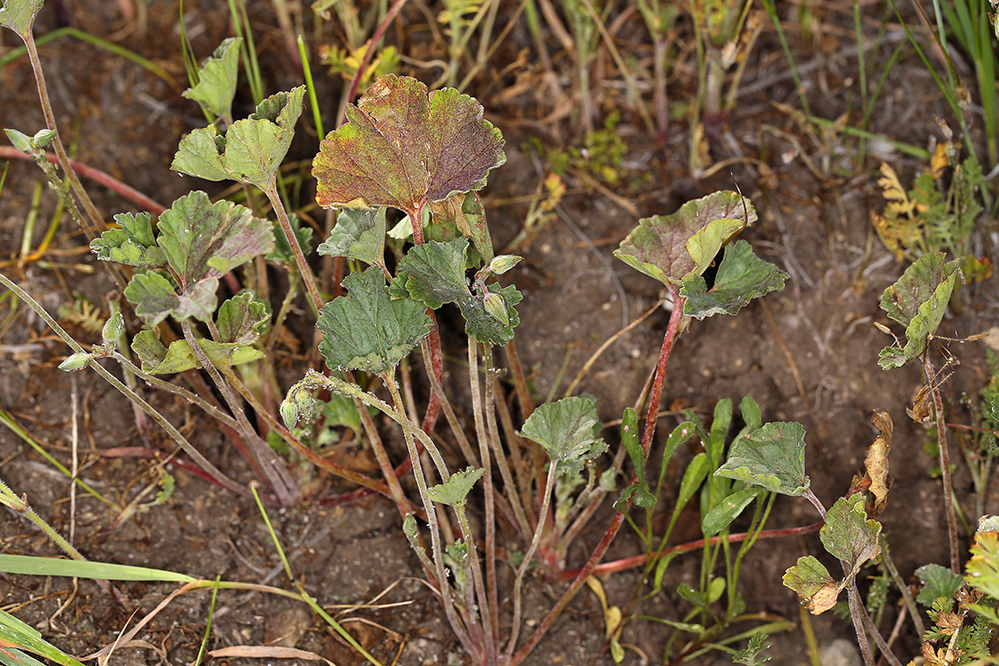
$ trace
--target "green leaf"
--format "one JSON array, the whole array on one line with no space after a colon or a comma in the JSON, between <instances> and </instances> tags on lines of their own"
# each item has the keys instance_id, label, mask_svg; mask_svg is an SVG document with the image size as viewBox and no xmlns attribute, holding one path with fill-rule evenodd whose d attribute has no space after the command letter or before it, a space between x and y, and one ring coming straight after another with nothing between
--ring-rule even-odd
<instances>
[{"instance_id":1,"label":"green leaf","mask_svg":"<svg viewBox=\"0 0 999 666\"><path fill-rule=\"evenodd\" d=\"M255 299L254 294L248 291L243 291L222 304L219 310L216 322L221 343L234 343L245 345L255 342L266 328L269 318L268 307L266 303Z\"/></svg>"},{"instance_id":2,"label":"green leaf","mask_svg":"<svg viewBox=\"0 0 999 666\"><path fill-rule=\"evenodd\" d=\"M525 422L521 434L542 446L553 461L559 464L567 464L586 459L602 441L596 437L601 427L597 413L596 405L592 399L583 397L572 397L539 406Z\"/></svg>"},{"instance_id":3,"label":"green leaf","mask_svg":"<svg viewBox=\"0 0 999 666\"><path fill-rule=\"evenodd\" d=\"M934 600L939 597L944 597L948 599L953 599L958 591L965 584L962 575L953 572L948 568L931 562L918 568L914 572L923 584L916 601L926 606L931 606Z\"/></svg>"},{"instance_id":4,"label":"green leaf","mask_svg":"<svg viewBox=\"0 0 999 666\"><path fill-rule=\"evenodd\" d=\"M889 346L879 354L879 364L884 370L898 367L922 354L925 350L929 339L941 322L958 279L962 277L956 260L944 264L944 253L924 255L911 265L897 282L885 289L881 298L881 307L891 319L906 326L906 343L900 353Z\"/></svg>"},{"instance_id":5,"label":"green leaf","mask_svg":"<svg viewBox=\"0 0 999 666\"><path fill-rule=\"evenodd\" d=\"M398 295L402 289L431 308L436 309L447 303L456 303L466 321L465 332L480 341L499 345L506 344L514 335L514 329L519 323L519 315L514 307L522 301L522 294L512 285L502 287L494 283L486 286L487 294L473 294L468 287L465 271L467 264L468 239L459 237L447 243L431 241L412 248L399 264L398 275L392 287L392 293ZM506 316L506 322L489 311L485 298L489 294L495 294L501 297Z\"/></svg>"},{"instance_id":6,"label":"green leaf","mask_svg":"<svg viewBox=\"0 0 999 666\"><path fill-rule=\"evenodd\" d=\"M825 525L820 529L820 539L828 552L847 563L852 570L850 576L855 575L864 562L876 558L881 552L877 541L882 527L877 521L867 519L864 494L858 493L848 498L840 498L828 512Z\"/></svg>"},{"instance_id":7,"label":"green leaf","mask_svg":"<svg viewBox=\"0 0 999 666\"><path fill-rule=\"evenodd\" d=\"M844 584L837 582L820 562L812 556L803 556L797 560L797 564L787 569L783 578L783 584L796 593L812 614L819 614L835 606L838 595Z\"/></svg>"},{"instance_id":8,"label":"green leaf","mask_svg":"<svg viewBox=\"0 0 999 666\"><path fill-rule=\"evenodd\" d=\"M761 492L758 487L749 487L725 497L702 518L702 531L705 536L712 536L724 529L739 516L742 512Z\"/></svg>"},{"instance_id":9,"label":"green leaf","mask_svg":"<svg viewBox=\"0 0 999 666\"><path fill-rule=\"evenodd\" d=\"M325 334L320 344L320 350L331 368L359 370L382 374L394 368L430 331L431 321L422 302L409 298L392 300L385 287L385 278L380 268L373 266L360 273L355 273L346 277L342 284L350 294L335 299L324 306L317 325Z\"/></svg>"},{"instance_id":10,"label":"green leaf","mask_svg":"<svg viewBox=\"0 0 999 666\"><path fill-rule=\"evenodd\" d=\"M228 129L222 141L214 126L193 131L182 140L171 167L175 171L214 181L229 179L264 187L271 183L291 144L294 134L294 127L301 113L305 86L300 86L289 92L282 92L263 100L249 118L234 122Z\"/></svg>"},{"instance_id":11,"label":"green leaf","mask_svg":"<svg viewBox=\"0 0 999 666\"><path fill-rule=\"evenodd\" d=\"M202 367L200 362L186 340L174 340L168 349L157 339L154 330L144 329L134 337L131 346L132 350L140 358L142 371L153 374L172 374ZM250 346L237 343L220 343L205 339L198 339L199 343L209 360L216 366L229 365L238 365L265 357L263 352Z\"/></svg>"},{"instance_id":12,"label":"green leaf","mask_svg":"<svg viewBox=\"0 0 999 666\"><path fill-rule=\"evenodd\" d=\"M38 631L4 611L0 610L0 654L8 654L4 646L15 646L38 654L64 666L83 666L79 661L63 652L43 639ZM40 662L24 654L18 650L13 650L19 657L5 663L12 663L18 666L40 666ZM3 571L2 565L0 571Z\"/></svg>"},{"instance_id":13,"label":"green leaf","mask_svg":"<svg viewBox=\"0 0 999 666\"><path fill-rule=\"evenodd\" d=\"M90 247L100 260L116 262L138 267L160 268L166 265L166 256L156 243L150 219L150 213L123 213L113 216L121 228L112 228L102 233L101 237L93 240Z\"/></svg>"},{"instance_id":14,"label":"green leaf","mask_svg":"<svg viewBox=\"0 0 999 666\"><path fill-rule=\"evenodd\" d=\"M328 135L321 143L319 155L314 159L313 174L318 182L317 200L322 207L343 206L354 207L359 200L369 206L390 206L409 212L415 211L429 201L443 201L454 193L482 189L489 171L505 162L502 133L482 118L483 109L476 100L453 89L443 89L427 94L427 87L417 79L389 74L376 80L356 106L349 104L346 110L347 123Z\"/></svg>"},{"instance_id":15,"label":"green leaf","mask_svg":"<svg viewBox=\"0 0 999 666\"><path fill-rule=\"evenodd\" d=\"M43 4L43 0L5 0L0 11L0 25L7 27L19 35L25 41L29 38L34 21Z\"/></svg>"},{"instance_id":16,"label":"green leaf","mask_svg":"<svg viewBox=\"0 0 999 666\"><path fill-rule=\"evenodd\" d=\"M319 245L317 251L320 255L339 256L359 260L371 265L384 266L384 249L386 233L386 208L380 207L375 209L343 209L337 217L337 223L326 241Z\"/></svg>"},{"instance_id":17,"label":"green leaf","mask_svg":"<svg viewBox=\"0 0 999 666\"><path fill-rule=\"evenodd\" d=\"M696 454L687 467L681 481L680 490L677 501L677 506L683 506L689 501L706 477L710 469L710 459L706 453L702 452Z\"/></svg>"},{"instance_id":18,"label":"green leaf","mask_svg":"<svg viewBox=\"0 0 999 666\"><path fill-rule=\"evenodd\" d=\"M726 461L714 475L738 480L751 485L760 485L773 492L794 496L803 495L811 482L804 472L805 427L795 422L776 422L766 424L754 431L738 437L733 443Z\"/></svg>"},{"instance_id":19,"label":"green leaf","mask_svg":"<svg viewBox=\"0 0 999 666\"><path fill-rule=\"evenodd\" d=\"M135 274L123 293L135 309L136 313L150 326L155 326L168 316L172 316L181 321L192 316L204 321L210 321L217 304L215 294L218 284L218 278L207 279L194 283L181 294L177 294L169 280L158 273Z\"/></svg>"},{"instance_id":20,"label":"green leaf","mask_svg":"<svg viewBox=\"0 0 999 666\"><path fill-rule=\"evenodd\" d=\"M724 256L717 273L713 287L708 291L704 278L695 274L685 280L679 294L685 297L684 314L700 320L715 314L735 315L753 299L775 290L782 290L788 275L772 264L757 257L748 242L740 240L725 248Z\"/></svg>"},{"instance_id":21,"label":"green leaf","mask_svg":"<svg viewBox=\"0 0 999 666\"><path fill-rule=\"evenodd\" d=\"M33 576L54 576L127 581L158 581L187 583L197 581L193 577L171 571L136 566L41 557L0 554L0 572Z\"/></svg>"},{"instance_id":22,"label":"green leaf","mask_svg":"<svg viewBox=\"0 0 999 666\"><path fill-rule=\"evenodd\" d=\"M744 396L741 402L741 413L746 425L744 430L741 434L747 433L762 427L762 413L758 404L751 396Z\"/></svg>"},{"instance_id":23,"label":"green leaf","mask_svg":"<svg viewBox=\"0 0 999 666\"><path fill-rule=\"evenodd\" d=\"M183 287L200 280L219 277L256 256L273 250L273 238L270 222L253 216L251 209L223 200L213 205L205 192L196 191L178 199L160 216L158 243L165 253L169 264L177 274Z\"/></svg>"},{"instance_id":24,"label":"green leaf","mask_svg":"<svg viewBox=\"0 0 999 666\"><path fill-rule=\"evenodd\" d=\"M645 218L622 242L614 255L637 270L666 284L679 285L687 276L703 274L717 251L740 231L756 220L756 213L749 200L734 192L719 191L700 199L688 202L672 215Z\"/></svg>"},{"instance_id":25,"label":"green leaf","mask_svg":"<svg viewBox=\"0 0 999 666\"><path fill-rule=\"evenodd\" d=\"M184 92L183 96L196 102L209 114L219 118L231 119L231 107L236 88L238 71L239 45L243 40L238 37L224 39L198 72L199 84Z\"/></svg>"},{"instance_id":26,"label":"green leaf","mask_svg":"<svg viewBox=\"0 0 999 666\"><path fill-rule=\"evenodd\" d=\"M464 506L467 500L467 496L474 485L484 472L482 468L469 468L463 471L459 471L452 474L448 481L428 489L429 496L434 501L451 506Z\"/></svg>"},{"instance_id":27,"label":"green leaf","mask_svg":"<svg viewBox=\"0 0 999 666\"><path fill-rule=\"evenodd\" d=\"M181 140L176 154L170 168L175 171L211 181L227 180L230 176L225 167L222 156L225 148L225 135L220 135L215 125L210 126L193 130Z\"/></svg>"}]
</instances>

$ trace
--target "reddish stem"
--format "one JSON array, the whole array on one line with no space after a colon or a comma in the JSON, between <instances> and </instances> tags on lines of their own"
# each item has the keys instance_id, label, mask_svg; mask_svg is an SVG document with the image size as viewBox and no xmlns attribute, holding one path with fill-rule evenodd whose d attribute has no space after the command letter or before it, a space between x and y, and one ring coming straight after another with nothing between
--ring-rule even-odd
<instances>
[{"instance_id":1,"label":"reddish stem","mask_svg":"<svg viewBox=\"0 0 999 666\"><path fill-rule=\"evenodd\" d=\"M680 295L678 290L670 284L669 289L673 297L674 305L668 325L657 366L656 376L649 399L644 432L641 444L645 460L650 457L651 445L656 427L659 408L666 371L673 344L679 336L679 328L686 299Z\"/></svg>"},{"instance_id":2,"label":"reddish stem","mask_svg":"<svg viewBox=\"0 0 999 666\"><path fill-rule=\"evenodd\" d=\"M70 159L68 161L74 172L104 186L144 209L157 216L166 210L164 206L105 172L77 161ZM11 146L0 146L0 159L21 159L33 161L32 157ZM44 155L49 163L60 164L58 156L48 152Z\"/></svg>"},{"instance_id":3,"label":"reddish stem","mask_svg":"<svg viewBox=\"0 0 999 666\"><path fill-rule=\"evenodd\" d=\"M649 557L646 553L636 556L598 565L590 574L595 575L600 575L618 572L643 565L649 561ZM767 530L759 533L759 538L762 539L809 534L818 531L826 522L820 521L811 525L795 528L791 528ZM661 551L652 557L653 562L671 553L682 553L702 549L706 543L714 545L720 541L721 537L716 536L707 540L702 539L675 546ZM556 580L568 580L578 574L582 569L576 569L561 572ZM744 541L750 533L729 534L728 541L732 543Z\"/></svg>"}]
</instances>

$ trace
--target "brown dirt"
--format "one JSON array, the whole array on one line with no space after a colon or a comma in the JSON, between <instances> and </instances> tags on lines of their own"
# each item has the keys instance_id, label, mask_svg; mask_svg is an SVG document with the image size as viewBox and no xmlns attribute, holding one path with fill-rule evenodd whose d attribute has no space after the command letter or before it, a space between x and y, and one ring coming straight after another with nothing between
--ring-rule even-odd
<instances>
[{"instance_id":1,"label":"brown dirt","mask_svg":"<svg viewBox=\"0 0 999 666\"><path fill-rule=\"evenodd\" d=\"M767 420L797 420L809 429L806 464L817 496L829 506L845 492L875 434L868 421L873 409L885 409L895 418L894 494L882 521L903 577L925 562L947 562L940 483L926 473L936 463L921 451L926 435L903 411L921 382L916 368L882 372L875 361L886 339L871 323L885 320L877 305L881 293L904 269L879 243L868 223L870 207L877 207L876 160L854 164L854 145L841 134L811 135L769 102L797 103L773 27L767 27L757 47L735 110L714 141L714 160L738 158L733 176L760 211L761 222L746 234L759 253L791 274L786 289L738 315L693 322L674 350L663 398L664 408L688 407L707 415L719 399L753 395ZM401 533L399 516L388 500L372 498L346 506L270 512L297 578L323 606L361 604L388 590L378 603L401 602L401 607L345 609L339 619L385 664L462 663L463 656ZM514 275L526 298L520 307L519 348L539 395L547 395L569 354L559 393L601 343L656 302L658 286L613 259L611 252L637 221L621 205L571 179L562 214L519 250L526 258ZM179 91L134 65L66 37L41 49L60 125L79 139L78 157L167 204L195 184L168 171L179 136L201 122ZM77 545L93 560L159 567L202 577L285 585L285 576L254 504L173 469L179 488L166 505L141 510L112 531L113 515L94 498L77 493L74 522ZM118 502L132 502L158 477L151 461L99 457L99 449L141 444L128 403L93 374L65 375L54 368L67 351L36 317L23 313L0 339L0 406L62 462L69 460L72 419L67 395L78 395L82 479ZM90 582L0 575L0 604L75 656L93 653L163 599L173 587L138 583L117 584L123 600L116 602ZM280 638L343 665L362 662L315 618L280 598L242 591L222 591L216 601L210 646L257 645ZM644 215L672 212L682 201L733 186L725 171L695 182L686 170L689 137L684 123L675 121L665 157L653 150L637 116L627 112L619 132L629 143L627 176L651 175L651 181L622 195ZM669 312L659 310L600 357L578 390L596 396L603 420L614 420L634 402L656 360ZM114 284L67 220L57 236L51 265L4 266L51 312L80 293L100 308ZM491 178L488 202L532 193L538 180L532 153L520 143L533 132L548 141L574 133L569 121L539 128L530 96L502 97L503 86L483 86L482 103L507 136L509 163ZM923 146L937 131L932 114L947 115L937 90L921 64L911 58L894 66L869 130ZM852 20L831 7L820 23L828 30L819 48L793 41L815 113L832 119L847 111L857 64L844 31ZM85 2L73 6L73 25L124 44L183 78L174 3L150 3L149 30L139 37L111 3ZM797 600L780 582L784 571L801 555L823 552L817 536L759 542L744 563L740 589L748 610L800 622ZM205 592L178 597L117 658L129 664L191 663L204 633L210 594ZM71 531L67 481L10 430L0 427L0 476L63 535ZM607 664L602 614L595 596L582 592L527 664ZM22 58L0 70L0 125L30 133L42 126L28 63ZM28 162L11 162L0 208L0 249L15 258L38 169ZM215 464L246 482L251 476L223 438L182 404L156 399ZM297 84L268 5L250 7L271 92ZM681 581L696 584L700 559L693 553L674 560L661 593L631 611L681 621L691 607L674 593ZM964 312L942 325L947 334L970 335L996 323L995 278L967 289ZM222 5L187 1L188 29L202 58L228 33L228 19ZM55 556L55 547L28 523L5 511L0 514L0 552ZM634 646L624 663L660 662L669 631L661 624L631 619L621 641ZM951 380L953 395L976 394L986 374L978 343L954 348L962 361ZM768 527L792 527L814 523L817 514L805 501L780 497ZM527 206L506 202L489 210L498 247L514 237ZM807 664L804 634L798 629L774 636L773 664ZM696 73L684 36L669 93L678 101L692 94ZM526 599L528 624L539 621L561 587L536 580ZM849 624L826 615L811 620L822 647L852 636ZM638 576L627 571L602 580L611 603L625 604ZM610 520L606 510L570 553L570 566L579 566ZM973 511L973 493L967 467L958 459L955 489L964 509ZM629 103L610 78L595 88L604 110ZM685 446L668 469L667 501L694 451ZM606 558L634 556L642 547L625 529ZM121 199L91 186L106 215L134 209ZM652 49L636 18L621 36L641 52ZM319 75L322 103L334 107L339 84ZM895 152L888 157L899 173L912 173L922 165ZM42 11L36 34L57 27L54 1ZM768 157L776 179L766 182L750 158ZM914 656L919 648L911 632L903 634L899 654ZM425 36L407 35L416 57L427 58ZM286 355L282 372L294 382L303 370ZM50 219L56 197L43 193L40 219ZM307 159L315 141L305 129L297 153ZM790 166L781 166L778 156L795 146L800 154ZM697 516L690 516L682 535L698 538ZM144 436L168 450L168 441L153 427ZM99 335L74 326L77 338L93 344ZM725 656L710 652L697 663L727 663ZM16 45L10 32L2 34L0 53ZM677 418L665 416L659 433L670 431ZM999 512L995 495L988 496L985 511ZM894 620L894 608L883 621L886 634ZM820 166L815 172L801 166L806 158Z\"/></svg>"}]
</instances>

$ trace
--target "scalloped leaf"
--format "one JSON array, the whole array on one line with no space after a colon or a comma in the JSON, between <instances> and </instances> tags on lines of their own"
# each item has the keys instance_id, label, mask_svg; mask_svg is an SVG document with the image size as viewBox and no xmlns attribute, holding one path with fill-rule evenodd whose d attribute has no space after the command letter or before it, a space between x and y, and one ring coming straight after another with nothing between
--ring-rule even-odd
<instances>
[{"instance_id":1,"label":"scalloped leaf","mask_svg":"<svg viewBox=\"0 0 999 666\"><path fill-rule=\"evenodd\" d=\"M474 485L484 472L483 468L468 468L463 471L459 471L452 474L447 482L436 485L428 489L428 494L433 501L452 506L464 506L467 501L467 496Z\"/></svg>"},{"instance_id":2,"label":"scalloped leaf","mask_svg":"<svg viewBox=\"0 0 999 666\"><path fill-rule=\"evenodd\" d=\"M787 569L783 578L783 585L796 592L799 598L813 615L817 615L835 606L839 592L846 585L835 580L824 566L815 558L809 555L799 558L796 565Z\"/></svg>"},{"instance_id":3,"label":"scalloped leaf","mask_svg":"<svg viewBox=\"0 0 999 666\"><path fill-rule=\"evenodd\" d=\"M758 429L740 436L733 443L725 463L718 468L714 475L738 480L748 484L762 486L770 491L793 496L802 495L810 486L810 479L804 472L805 428L796 422L772 422L764 425Z\"/></svg>"},{"instance_id":4,"label":"scalloped leaf","mask_svg":"<svg viewBox=\"0 0 999 666\"><path fill-rule=\"evenodd\" d=\"M919 356L925 351L930 335L934 333L942 320L958 279L963 277L956 260L944 264L944 253L924 255L911 265L897 282L885 289L881 298L881 307L891 319L906 326L906 343L902 349L887 346L879 355L879 365L885 370L898 367Z\"/></svg>"},{"instance_id":5,"label":"scalloped leaf","mask_svg":"<svg viewBox=\"0 0 999 666\"><path fill-rule=\"evenodd\" d=\"M179 148L171 165L172 170L213 181L229 179L266 188L271 183L292 142L295 125L302 111L305 86L299 86L291 91L278 93L262 101L250 117L233 123L222 137L214 125L194 130L180 141Z\"/></svg>"},{"instance_id":6,"label":"scalloped leaf","mask_svg":"<svg viewBox=\"0 0 999 666\"><path fill-rule=\"evenodd\" d=\"M199 190L176 200L169 210L160 215L158 243L163 250L171 267L177 274L183 287L208 278L217 278L258 255L272 250L274 245L270 222L253 216L249 209L225 200L212 204L207 194Z\"/></svg>"},{"instance_id":7,"label":"scalloped leaf","mask_svg":"<svg viewBox=\"0 0 999 666\"><path fill-rule=\"evenodd\" d=\"M384 266L384 249L386 234L386 208L380 207L375 209L343 209L337 217L337 222L327 240L318 246L317 251L320 255L339 256L359 260L371 265Z\"/></svg>"},{"instance_id":8,"label":"scalloped leaf","mask_svg":"<svg viewBox=\"0 0 999 666\"><path fill-rule=\"evenodd\" d=\"M90 246L91 251L97 254L99 260L121 263L136 267L159 268L166 266L167 261L166 256L156 242L149 213L144 212L139 214L127 213L115 214L114 219L121 228L112 228L102 233L100 238L92 240Z\"/></svg>"},{"instance_id":9,"label":"scalloped leaf","mask_svg":"<svg viewBox=\"0 0 999 666\"><path fill-rule=\"evenodd\" d=\"M19 35L24 41L29 37L35 19L43 4L43 0L5 0L0 8L0 25L7 27Z\"/></svg>"},{"instance_id":10,"label":"scalloped leaf","mask_svg":"<svg viewBox=\"0 0 999 666\"><path fill-rule=\"evenodd\" d=\"M430 332L431 322L424 304L412 298L392 299L386 290L384 274L379 267L373 266L360 273L353 273L344 279L342 285L349 293L329 302L322 309L317 325L325 334L320 344L320 350L330 367L342 370L359 370L380 374L389 372Z\"/></svg>"},{"instance_id":11,"label":"scalloped leaf","mask_svg":"<svg viewBox=\"0 0 999 666\"><path fill-rule=\"evenodd\" d=\"M749 199L730 191L719 191L697 200L688 202L672 215L645 218L621 243L619 249L614 252L615 256L637 270L666 284L680 285L686 277L701 274L707 269L717 252L736 235L756 220L756 213Z\"/></svg>"},{"instance_id":12,"label":"scalloped leaf","mask_svg":"<svg viewBox=\"0 0 999 666\"><path fill-rule=\"evenodd\" d=\"M132 350L140 358L142 371L153 374L172 374L203 367L186 340L174 340L168 349L157 339L153 330L145 328L134 337L131 346ZM250 346L237 343L219 343L199 337L198 342L209 359L215 366L237 365L257 360L266 356L263 352Z\"/></svg>"},{"instance_id":13,"label":"scalloped leaf","mask_svg":"<svg viewBox=\"0 0 999 666\"><path fill-rule=\"evenodd\" d=\"M988 529L984 529L980 526L975 535L975 543L971 548L972 557L966 565L966 573L965 580L970 586L994 599L999 598L999 533Z\"/></svg>"},{"instance_id":14,"label":"scalloped leaf","mask_svg":"<svg viewBox=\"0 0 999 666\"><path fill-rule=\"evenodd\" d=\"M560 464L568 464L585 459L591 454L595 446L603 443L597 436L601 428L596 405L592 399L584 397L570 397L539 406L524 423L521 435L539 444L549 455L553 462Z\"/></svg>"},{"instance_id":15,"label":"scalloped leaf","mask_svg":"<svg viewBox=\"0 0 999 666\"><path fill-rule=\"evenodd\" d=\"M725 248L724 255L715 278L714 286L709 290L703 277L694 274L685 280L679 294L685 297L684 314L701 320L715 314L735 315L752 300L773 291L782 290L788 275L773 264L757 257L748 242L739 240Z\"/></svg>"},{"instance_id":16,"label":"scalloped leaf","mask_svg":"<svg viewBox=\"0 0 999 666\"><path fill-rule=\"evenodd\" d=\"M399 265L398 275L390 291L396 296L407 293L432 309L437 309L448 303L456 303L466 321L465 332L480 341L500 345L506 344L514 337L514 329L519 323L519 315L514 307L521 302L523 295L512 285L502 287L495 283L486 286L486 294L474 294L469 290L465 273L467 264L468 238L458 237L446 243L430 241L410 249ZM506 317L498 316L489 310L488 305L504 308ZM498 295L502 300L489 303L486 299L488 294Z\"/></svg>"},{"instance_id":17,"label":"scalloped leaf","mask_svg":"<svg viewBox=\"0 0 999 666\"><path fill-rule=\"evenodd\" d=\"M958 591L964 584L964 580L961 575L953 572L948 568L935 563L931 563L918 567L914 572L923 584L916 601L928 607L932 605L933 601L940 597L953 599Z\"/></svg>"},{"instance_id":18,"label":"scalloped leaf","mask_svg":"<svg viewBox=\"0 0 999 666\"><path fill-rule=\"evenodd\" d=\"M241 345L248 345L257 341L269 322L268 305L262 301L257 300L252 292L243 291L223 303L219 310L216 321L221 343L235 343Z\"/></svg>"},{"instance_id":19,"label":"scalloped leaf","mask_svg":"<svg viewBox=\"0 0 999 666\"><path fill-rule=\"evenodd\" d=\"M348 105L346 112L347 122L324 139L313 165L313 175L318 181L317 200L322 207L343 206L356 207L360 201L369 206L389 206L408 212L415 211L429 201L443 201L455 193L481 189L485 184L488 172L506 162L502 133L483 117L483 108L476 100L453 89L443 89L427 94L427 87L417 79L390 74L376 79L356 106Z\"/></svg>"},{"instance_id":20,"label":"scalloped leaf","mask_svg":"<svg viewBox=\"0 0 999 666\"><path fill-rule=\"evenodd\" d=\"M178 295L170 281L161 274L154 272L134 275L124 291L125 297L134 307L137 314L150 326L155 326L168 316L172 316L179 320L186 319L193 316L202 321L210 321L215 310L217 302L215 294L218 284L218 278L211 278L195 282Z\"/></svg>"},{"instance_id":21,"label":"scalloped leaf","mask_svg":"<svg viewBox=\"0 0 999 666\"><path fill-rule=\"evenodd\" d=\"M210 115L225 119L231 119L231 108L236 89L238 71L239 45L243 40L238 37L226 38L201 67L198 73L198 84L184 92L183 96L196 102Z\"/></svg>"},{"instance_id":22,"label":"scalloped leaf","mask_svg":"<svg viewBox=\"0 0 999 666\"><path fill-rule=\"evenodd\" d=\"M865 498L863 493L857 493L848 498L840 498L827 513L825 525L820 529L820 538L827 551L838 558L845 561L850 568L848 579L856 574L864 563L879 556L881 551L878 541L878 537L881 531L881 523L868 519L865 507Z\"/></svg>"}]
</instances>

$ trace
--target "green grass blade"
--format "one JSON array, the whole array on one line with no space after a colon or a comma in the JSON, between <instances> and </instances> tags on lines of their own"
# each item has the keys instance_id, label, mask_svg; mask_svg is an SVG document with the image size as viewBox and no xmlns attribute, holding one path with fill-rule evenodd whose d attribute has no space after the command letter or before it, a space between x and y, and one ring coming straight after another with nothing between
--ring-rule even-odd
<instances>
[{"instance_id":1,"label":"green grass blade","mask_svg":"<svg viewBox=\"0 0 999 666\"><path fill-rule=\"evenodd\" d=\"M3 663L8 665L13 664L17 666L34 666L40 662L15 650L9 651L5 648L16 647L33 652L64 666L83 666L80 662L42 639L40 632L29 626L8 613L0 610L0 655L6 655L10 660L2 659Z\"/></svg>"},{"instance_id":2,"label":"green grass blade","mask_svg":"<svg viewBox=\"0 0 999 666\"><path fill-rule=\"evenodd\" d=\"M195 582L199 579L180 573L164 570L126 565L18 555L0 554L0 572L25 575L73 577L100 580L143 581L160 581L186 583Z\"/></svg>"}]
</instances>

